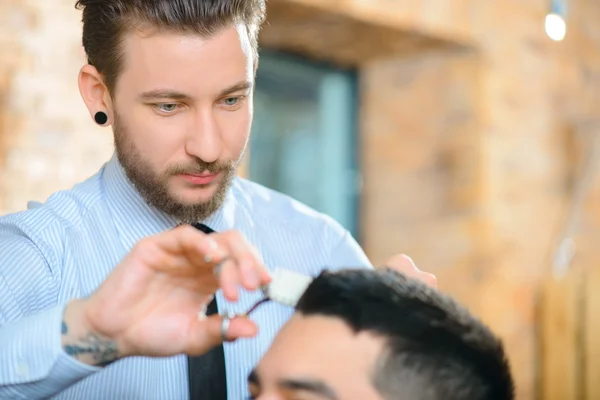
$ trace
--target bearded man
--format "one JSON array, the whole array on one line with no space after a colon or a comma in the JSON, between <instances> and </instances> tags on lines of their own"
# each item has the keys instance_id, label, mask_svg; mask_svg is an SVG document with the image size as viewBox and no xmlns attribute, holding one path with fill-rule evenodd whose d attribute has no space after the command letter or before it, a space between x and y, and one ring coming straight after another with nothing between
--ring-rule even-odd
<instances>
[{"instance_id":1,"label":"bearded man","mask_svg":"<svg viewBox=\"0 0 600 400\"><path fill-rule=\"evenodd\" d=\"M290 266L300 273L316 275L324 268L337 269L347 266L371 268L370 262L350 234L331 219L283 195L235 176L248 142L253 113L252 100L255 71L258 65L257 35L265 16L265 0L78 0L77 7L83 11L83 44L88 59L77 77L81 95L95 123L112 128L116 154L94 175L68 190L55 193L42 205L0 218L0 398L111 399L241 399L247 394L246 377L294 310L270 303L255 314L253 322L243 317L232 318L228 313L241 314L262 296L258 288L270 282L268 266ZM406 257L395 257L390 264L431 282L434 277L418 271Z\"/></svg>"}]
</instances>

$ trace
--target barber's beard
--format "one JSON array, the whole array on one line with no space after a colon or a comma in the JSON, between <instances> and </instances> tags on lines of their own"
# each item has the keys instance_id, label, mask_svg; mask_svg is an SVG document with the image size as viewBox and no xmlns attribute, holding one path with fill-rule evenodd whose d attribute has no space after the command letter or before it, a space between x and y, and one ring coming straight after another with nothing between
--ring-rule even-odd
<instances>
[{"instance_id":1,"label":"barber's beard","mask_svg":"<svg viewBox=\"0 0 600 400\"><path fill-rule=\"evenodd\" d=\"M232 161L207 163L197 158L192 164L170 166L168 170L158 174L153 170L150 162L142 156L129 137L127 130L117 119L114 124L114 135L116 154L128 178L148 204L184 223L194 223L205 219L219 209L224 202L228 191L236 175L239 162ZM206 171L213 173L223 172L222 177L214 194L209 200L193 204L186 204L181 202L169 191L168 184L169 180L172 176L186 173L193 174L200 174Z\"/></svg>"}]
</instances>

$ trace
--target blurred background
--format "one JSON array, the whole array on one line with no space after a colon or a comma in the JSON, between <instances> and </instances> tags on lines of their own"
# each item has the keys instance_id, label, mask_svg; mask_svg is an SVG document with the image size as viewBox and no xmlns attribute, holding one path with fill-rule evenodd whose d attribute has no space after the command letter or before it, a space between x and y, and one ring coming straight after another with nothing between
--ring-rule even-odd
<instances>
[{"instance_id":1,"label":"blurred background","mask_svg":"<svg viewBox=\"0 0 600 400\"><path fill-rule=\"evenodd\" d=\"M600 134L600 0L268 0L268 23L261 33L261 57L255 98L256 113L249 155L240 174L292 196L335 218L355 235L375 265L397 252L409 253L420 268L437 274L441 290L456 297L497 332L506 344L517 383L519 399L600 399L600 155L596 139ZM77 92L77 73L85 61L80 41L80 13L74 9L74 0L0 0L0 214L17 211L95 173L113 152L111 130L95 127Z\"/></svg>"}]
</instances>

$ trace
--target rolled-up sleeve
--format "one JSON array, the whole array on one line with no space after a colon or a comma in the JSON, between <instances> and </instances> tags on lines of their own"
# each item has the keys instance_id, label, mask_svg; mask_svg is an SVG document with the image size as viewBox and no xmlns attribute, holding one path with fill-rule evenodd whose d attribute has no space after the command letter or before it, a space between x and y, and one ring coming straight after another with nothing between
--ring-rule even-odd
<instances>
[{"instance_id":1,"label":"rolled-up sleeve","mask_svg":"<svg viewBox=\"0 0 600 400\"><path fill-rule=\"evenodd\" d=\"M51 265L52 256L46 256L42 250L43 246L38 245L12 225L8 226L0 223L0 398L23 399L48 398L66 389L81 379L98 370L78 362L63 351L61 343L61 328L63 311L66 303L58 303L58 292L61 283L60 265Z\"/></svg>"}]
</instances>

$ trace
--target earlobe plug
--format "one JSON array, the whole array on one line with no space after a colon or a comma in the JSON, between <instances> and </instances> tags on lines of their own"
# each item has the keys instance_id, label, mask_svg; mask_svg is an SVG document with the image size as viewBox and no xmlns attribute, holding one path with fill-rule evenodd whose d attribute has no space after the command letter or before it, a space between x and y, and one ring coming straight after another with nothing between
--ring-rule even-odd
<instances>
[{"instance_id":1,"label":"earlobe plug","mask_svg":"<svg viewBox=\"0 0 600 400\"><path fill-rule=\"evenodd\" d=\"M95 114L94 117L95 122L99 125L103 125L107 123L108 122L108 118L107 114L101 111Z\"/></svg>"}]
</instances>

